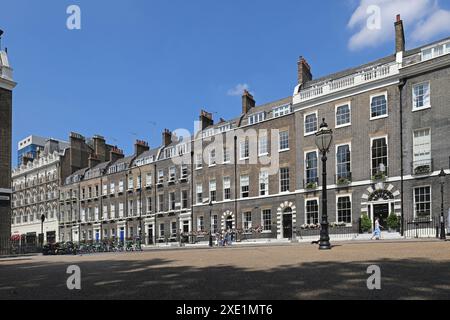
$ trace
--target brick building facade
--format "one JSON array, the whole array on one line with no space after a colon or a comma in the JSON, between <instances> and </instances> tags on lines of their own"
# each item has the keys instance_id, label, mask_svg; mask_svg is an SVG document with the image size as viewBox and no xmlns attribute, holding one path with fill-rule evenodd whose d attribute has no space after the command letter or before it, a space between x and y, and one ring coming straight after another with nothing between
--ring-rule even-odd
<instances>
[{"instance_id":1,"label":"brick building facade","mask_svg":"<svg viewBox=\"0 0 450 320\"><path fill-rule=\"evenodd\" d=\"M99 194L91 200L79 196L73 200L81 208L86 207L80 218L61 219L62 239L76 239L73 231L83 227L82 240L95 240L105 238L125 239L141 235L148 244L177 241L180 233L196 234L198 240L207 240L209 231L238 230L243 238L296 239L301 229L320 223L322 200L321 157L315 143L315 134L324 118L335 135L328 155L327 172L329 222L350 227L357 225L361 215L367 214L372 222L378 217L384 226L389 215L396 214L405 224L412 220L437 221L441 212L439 173L443 168L450 175L450 144L444 139L450 128L449 106L450 96L450 38L411 50L405 50L403 23L399 17L395 24L396 41L394 54L376 61L318 79L313 79L311 67L302 56L298 62L298 82L292 96L259 106L249 92L243 92L240 116L228 121L221 119L216 123L210 113L201 110L198 125L198 131L186 137L172 135L168 130L164 131L161 146L149 151L144 142L137 142L134 155L110 160L82 170L71 176L62 188L71 194L74 190L105 190L103 203ZM66 199L61 214L66 218L70 202ZM450 184L449 175L445 184Z\"/></svg>"}]
</instances>

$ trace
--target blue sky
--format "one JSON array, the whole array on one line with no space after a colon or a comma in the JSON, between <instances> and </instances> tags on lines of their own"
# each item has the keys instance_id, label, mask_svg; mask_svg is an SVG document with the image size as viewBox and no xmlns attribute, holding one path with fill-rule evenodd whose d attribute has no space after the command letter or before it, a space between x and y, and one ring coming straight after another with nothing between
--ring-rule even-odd
<instances>
[{"instance_id":1,"label":"blue sky","mask_svg":"<svg viewBox=\"0 0 450 320\"><path fill-rule=\"evenodd\" d=\"M2 44L8 47L9 56L18 85L14 95L14 150L19 139L31 134L67 139L71 130L87 136L100 133L112 144L117 145L131 154L134 139L145 139L152 147L160 144L162 129L192 128L201 108L214 112L215 118L234 118L241 112L240 96L229 94L238 86L248 86L259 105L291 95L296 84L296 62L300 55L306 56L315 78L367 62L393 53L393 23L397 12L404 14L409 48L450 35L450 22L445 22L445 18L450 16L450 1L420 0L412 2L404 0L348 0L344 1L252 0L243 1L189 0L140 0L124 1L4 0L0 12L0 28L5 31ZM366 7L372 3L380 5L382 25L378 33L364 34ZM74 3L81 8L81 30L68 30L66 8Z\"/></svg>"}]
</instances>

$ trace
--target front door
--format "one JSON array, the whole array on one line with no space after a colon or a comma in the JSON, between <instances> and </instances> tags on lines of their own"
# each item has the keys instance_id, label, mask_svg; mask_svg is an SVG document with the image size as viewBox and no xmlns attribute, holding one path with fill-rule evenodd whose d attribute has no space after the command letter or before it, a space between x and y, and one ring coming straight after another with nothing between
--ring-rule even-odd
<instances>
[{"instance_id":1,"label":"front door","mask_svg":"<svg viewBox=\"0 0 450 320\"><path fill-rule=\"evenodd\" d=\"M230 216L229 216L226 221L226 230L232 230L233 228L233 218Z\"/></svg>"},{"instance_id":2,"label":"front door","mask_svg":"<svg viewBox=\"0 0 450 320\"><path fill-rule=\"evenodd\" d=\"M283 238L292 239L292 230L293 232L292 225L292 214L284 214L283 217Z\"/></svg>"},{"instance_id":3,"label":"front door","mask_svg":"<svg viewBox=\"0 0 450 320\"><path fill-rule=\"evenodd\" d=\"M153 244L153 228L152 226L148 228L148 244L151 245Z\"/></svg>"},{"instance_id":4,"label":"front door","mask_svg":"<svg viewBox=\"0 0 450 320\"><path fill-rule=\"evenodd\" d=\"M387 230L388 226L387 225L387 220L389 216L389 204L380 204L378 205L374 205L374 223L376 218L379 218L379 222L382 229Z\"/></svg>"}]
</instances>

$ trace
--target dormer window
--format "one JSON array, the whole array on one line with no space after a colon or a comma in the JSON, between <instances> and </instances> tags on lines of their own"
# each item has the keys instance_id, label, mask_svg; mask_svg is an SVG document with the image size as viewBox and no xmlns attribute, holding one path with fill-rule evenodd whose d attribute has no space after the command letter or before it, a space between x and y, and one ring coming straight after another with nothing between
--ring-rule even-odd
<instances>
[{"instance_id":1,"label":"dormer window","mask_svg":"<svg viewBox=\"0 0 450 320\"><path fill-rule=\"evenodd\" d=\"M250 116L248 121L249 125L251 125L264 121L266 118L266 113L264 112L260 112L262 113L255 114L251 116Z\"/></svg>"},{"instance_id":2,"label":"dormer window","mask_svg":"<svg viewBox=\"0 0 450 320\"><path fill-rule=\"evenodd\" d=\"M273 109L273 117L276 118L286 115L290 113L291 113L291 105L285 105L283 106L277 107Z\"/></svg>"}]
</instances>

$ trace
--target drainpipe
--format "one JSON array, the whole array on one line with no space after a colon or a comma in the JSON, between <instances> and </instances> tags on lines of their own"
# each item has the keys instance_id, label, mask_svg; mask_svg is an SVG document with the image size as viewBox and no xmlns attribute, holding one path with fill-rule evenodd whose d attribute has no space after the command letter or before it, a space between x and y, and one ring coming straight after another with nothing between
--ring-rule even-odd
<instances>
[{"instance_id":1,"label":"drainpipe","mask_svg":"<svg viewBox=\"0 0 450 320\"><path fill-rule=\"evenodd\" d=\"M403 90L406 83L406 79L401 79L398 87L399 89L399 93L400 115L400 146L401 154L400 158L401 174L401 235L403 238L404 234L404 218L405 220L404 213L404 163L403 148L404 144L403 137Z\"/></svg>"},{"instance_id":2,"label":"drainpipe","mask_svg":"<svg viewBox=\"0 0 450 320\"><path fill-rule=\"evenodd\" d=\"M157 222L158 207L157 198L157 164L155 160L154 168L154 172L153 176L154 182L154 206L153 204L154 210L153 208L154 216L153 236L154 247L155 245L156 247L157 231L158 231Z\"/></svg>"},{"instance_id":3,"label":"drainpipe","mask_svg":"<svg viewBox=\"0 0 450 320\"><path fill-rule=\"evenodd\" d=\"M191 233L193 236L194 227L194 143L196 142L191 143L191 189ZM193 243L193 237L192 235L191 238L191 243Z\"/></svg>"},{"instance_id":4,"label":"drainpipe","mask_svg":"<svg viewBox=\"0 0 450 320\"><path fill-rule=\"evenodd\" d=\"M237 184L238 186L237 179L237 137L235 134L234 139L234 206L235 220L236 218L235 224L237 227L237 220L238 216L237 209L237 194L238 196L237 189L238 191Z\"/></svg>"}]
</instances>

